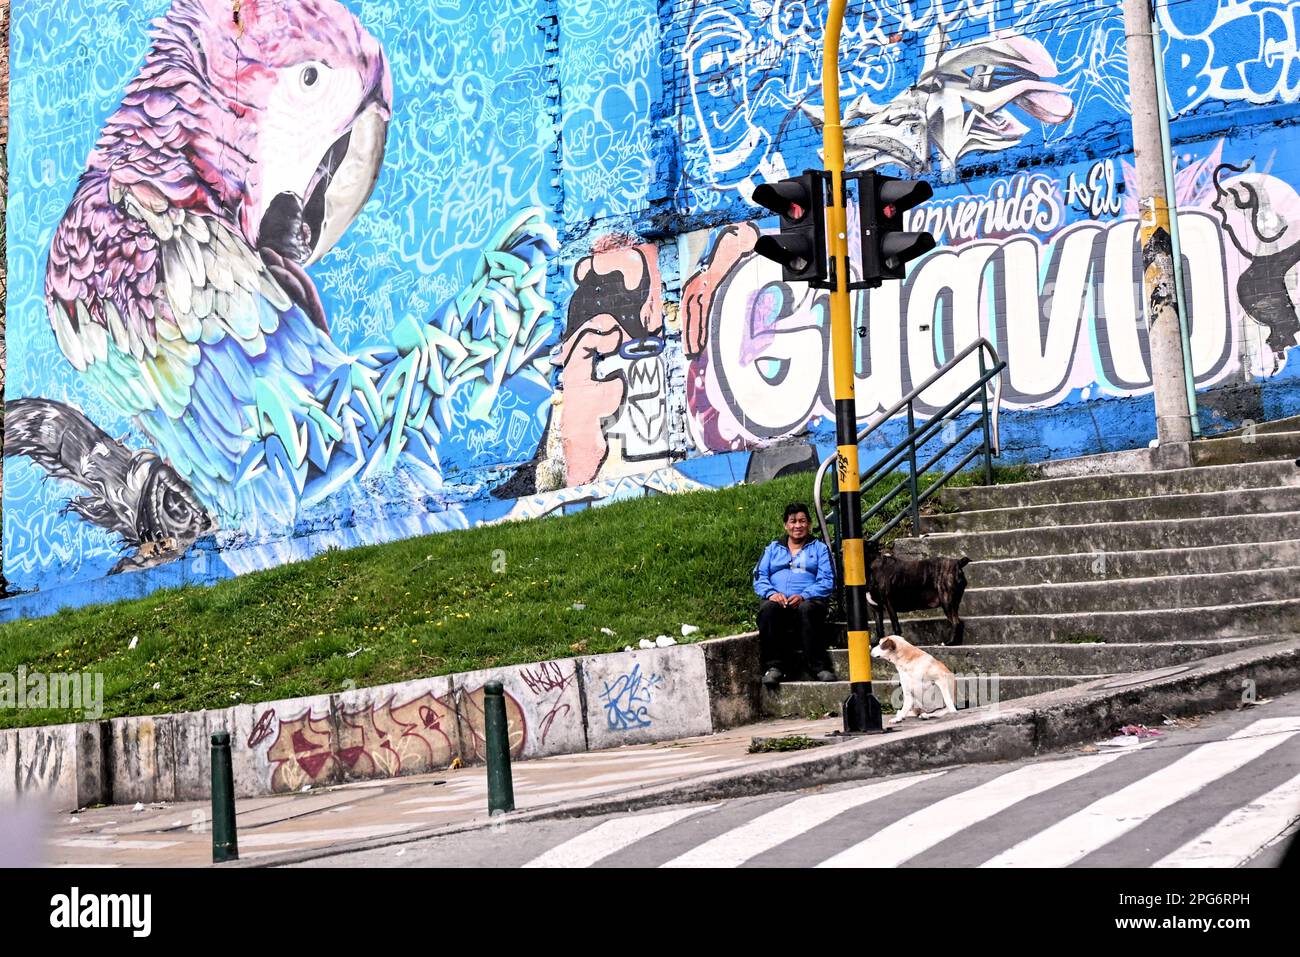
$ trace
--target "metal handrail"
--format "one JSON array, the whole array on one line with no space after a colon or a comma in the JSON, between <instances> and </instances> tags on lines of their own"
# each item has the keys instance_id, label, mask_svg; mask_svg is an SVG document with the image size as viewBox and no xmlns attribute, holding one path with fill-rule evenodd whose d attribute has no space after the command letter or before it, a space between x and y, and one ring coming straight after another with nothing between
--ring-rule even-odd
<instances>
[{"instance_id":1,"label":"metal handrail","mask_svg":"<svg viewBox=\"0 0 1300 957\"><path fill-rule=\"evenodd\" d=\"M972 342L923 382L878 416L858 433L856 440L858 444L905 407L910 408L913 401L922 393L968 356L980 349L987 351L996 370L1004 364L992 343L985 337L980 337ZM822 504L822 489L826 473L830 466L838 457L838 450L822 461L816 474L813 492L814 506L823 538L827 535L825 514ZM1000 373L995 380L993 406L989 416L991 431L991 455L1000 456L999 416L1001 403L1002 379ZM872 474L880 468L878 463L870 471L862 474ZM950 409L944 409L943 416L947 415ZM898 457L895 451L889 458Z\"/></svg>"}]
</instances>

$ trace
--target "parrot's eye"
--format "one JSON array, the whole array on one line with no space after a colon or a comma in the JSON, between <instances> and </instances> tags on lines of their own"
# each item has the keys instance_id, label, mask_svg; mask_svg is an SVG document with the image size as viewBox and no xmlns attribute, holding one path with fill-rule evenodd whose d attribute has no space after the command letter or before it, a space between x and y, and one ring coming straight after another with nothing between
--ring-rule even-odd
<instances>
[{"instance_id":1,"label":"parrot's eye","mask_svg":"<svg viewBox=\"0 0 1300 957\"><path fill-rule=\"evenodd\" d=\"M313 65L308 65L303 70L301 76L302 85L307 88L315 86L319 78L319 70Z\"/></svg>"}]
</instances>

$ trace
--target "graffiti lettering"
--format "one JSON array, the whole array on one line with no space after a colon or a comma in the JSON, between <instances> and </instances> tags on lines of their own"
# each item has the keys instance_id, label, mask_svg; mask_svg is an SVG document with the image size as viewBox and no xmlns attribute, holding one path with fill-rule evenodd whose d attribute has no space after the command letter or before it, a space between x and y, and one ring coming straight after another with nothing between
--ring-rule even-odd
<instances>
[{"instance_id":1,"label":"graffiti lettering","mask_svg":"<svg viewBox=\"0 0 1300 957\"><path fill-rule=\"evenodd\" d=\"M651 727L652 721L649 710L655 690L663 684L663 677L655 673L643 678L640 664L636 664L630 673L621 675L612 682L605 682L600 698L606 702L605 711L609 729L622 731Z\"/></svg>"},{"instance_id":2,"label":"graffiti lettering","mask_svg":"<svg viewBox=\"0 0 1300 957\"><path fill-rule=\"evenodd\" d=\"M266 709L255 724L246 742L249 748L254 748L271 736L275 720L275 709Z\"/></svg>"},{"instance_id":3,"label":"graffiti lettering","mask_svg":"<svg viewBox=\"0 0 1300 957\"><path fill-rule=\"evenodd\" d=\"M524 668L521 672L521 677L535 695L541 696L553 691L562 692L576 679L576 672L572 671L566 675L558 662L546 662L537 666L536 670L529 668Z\"/></svg>"},{"instance_id":4,"label":"graffiti lettering","mask_svg":"<svg viewBox=\"0 0 1300 957\"><path fill-rule=\"evenodd\" d=\"M1056 184L1051 178L1041 174L1019 176L995 184L990 194L983 196L961 196L929 202L905 216L908 230L931 232L939 245L951 245L974 238L1003 236L1024 232L1051 233L1061 225L1064 213Z\"/></svg>"},{"instance_id":5,"label":"graffiti lettering","mask_svg":"<svg viewBox=\"0 0 1300 957\"><path fill-rule=\"evenodd\" d=\"M1066 205L1076 206L1094 218L1118 215L1124 206L1117 190L1114 160L1108 159L1092 165L1084 182L1079 181L1074 170L1069 174L1066 198Z\"/></svg>"},{"instance_id":6,"label":"graffiti lettering","mask_svg":"<svg viewBox=\"0 0 1300 957\"><path fill-rule=\"evenodd\" d=\"M1147 342L1139 318L1135 220L1119 219L1105 223L1079 222L1044 240L1031 233L944 247L919 262L903 284L889 284L860 298L856 308L869 334L858 341L859 413L865 417L893 403L961 347L981 335L991 335L1008 361L1003 397L1006 406L1030 409L1060 402L1071 390L1096 383L1110 394L1136 394L1150 389ZM823 321L827 306L824 293L797 292L780 280L779 268L736 245L720 246L733 258L721 281L707 292L691 286L699 276L718 274L721 264L716 256L688 283L684 296L707 300L707 307L694 312L708 327L691 335L708 345L695 357L687 383L692 429L700 446L717 450L747 447L799 431L817 417L831 418L829 324ZM1189 262L1194 372L1202 384L1219 380L1230 371L1236 334L1229 322L1224 253L1213 215L1199 209L1182 212L1183 254ZM926 391L921 406L934 409L951 400L965 377L958 375ZM1037 295L1024 290L1025 277L1037 277ZM749 229L749 248L758 231Z\"/></svg>"},{"instance_id":7,"label":"graffiti lettering","mask_svg":"<svg viewBox=\"0 0 1300 957\"><path fill-rule=\"evenodd\" d=\"M1218 0L1217 4L1159 4L1162 28L1169 34L1170 97L1176 111L1183 112L1212 99L1261 103L1273 101L1296 102L1300 97L1300 24L1294 16L1294 7L1279 0Z\"/></svg>"}]
</instances>

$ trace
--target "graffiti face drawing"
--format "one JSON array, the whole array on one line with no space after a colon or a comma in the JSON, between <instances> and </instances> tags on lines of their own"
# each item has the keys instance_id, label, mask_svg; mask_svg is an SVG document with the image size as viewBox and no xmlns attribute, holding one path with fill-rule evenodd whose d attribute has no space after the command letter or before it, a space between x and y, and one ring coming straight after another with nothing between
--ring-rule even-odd
<instances>
[{"instance_id":1,"label":"graffiti face drawing","mask_svg":"<svg viewBox=\"0 0 1300 957\"><path fill-rule=\"evenodd\" d=\"M756 121L757 99L751 97L748 62L752 37L742 22L732 14L708 9L694 25L685 54L690 72L690 86L695 115L710 157L710 163L717 185L734 185L746 180L757 164L766 158L771 141L770 134Z\"/></svg>"},{"instance_id":2,"label":"graffiti face drawing","mask_svg":"<svg viewBox=\"0 0 1300 957\"><path fill-rule=\"evenodd\" d=\"M1288 348L1295 345L1300 331L1300 311L1297 307L1300 279L1300 230L1293 225L1295 215L1300 214L1300 201L1289 185L1271 176L1245 172L1247 168L1224 163L1214 170L1215 198L1211 206L1222 219L1224 231L1239 254L1249 262L1237 279L1236 290L1241 307L1252 320L1267 330L1267 345L1274 355L1274 368L1279 365ZM1242 174L1227 179L1230 173Z\"/></svg>"},{"instance_id":3,"label":"graffiti face drawing","mask_svg":"<svg viewBox=\"0 0 1300 957\"><path fill-rule=\"evenodd\" d=\"M573 271L576 287L570 303L560 363L564 371L563 435L568 485L588 483L603 471L610 456L610 439L622 440L617 465L661 459L667 455L666 371L664 365L663 313L661 285L655 246L620 246L614 237L579 262Z\"/></svg>"}]
</instances>

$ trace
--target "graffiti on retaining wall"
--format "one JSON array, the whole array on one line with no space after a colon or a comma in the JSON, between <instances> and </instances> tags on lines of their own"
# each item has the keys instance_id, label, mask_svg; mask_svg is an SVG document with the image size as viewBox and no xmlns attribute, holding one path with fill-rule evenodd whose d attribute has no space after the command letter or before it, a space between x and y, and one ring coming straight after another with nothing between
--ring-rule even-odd
<instances>
[{"instance_id":1,"label":"graffiti on retaining wall","mask_svg":"<svg viewBox=\"0 0 1300 957\"><path fill-rule=\"evenodd\" d=\"M343 707L333 718L329 715L317 716L310 708L291 718L275 720L273 709L263 713L247 743L254 750L274 734L274 739L265 752L270 771L270 790L285 792L353 777L360 779L423 773L447 767L458 754L465 763L481 760L485 752L482 687L472 692L437 696L430 692L399 703L397 695L356 708ZM509 692L505 697L511 756L521 757L527 733L525 711ZM270 714L273 732L263 723Z\"/></svg>"},{"instance_id":2,"label":"graffiti on retaining wall","mask_svg":"<svg viewBox=\"0 0 1300 957\"><path fill-rule=\"evenodd\" d=\"M536 699L535 711L542 713L538 725L540 746L545 746L549 734L556 721L573 711L572 705L563 700L565 690L577 681L576 669L568 672L557 662L544 662L536 666L522 669L519 675Z\"/></svg>"},{"instance_id":3,"label":"graffiti on retaining wall","mask_svg":"<svg viewBox=\"0 0 1300 957\"><path fill-rule=\"evenodd\" d=\"M656 692L663 684L664 678L656 673L642 675L641 665L637 662L630 672L617 676L612 682L606 681L600 697L604 704L607 725L610 730L624 731L652 727L652 718L649 710Z\"/></svg>"},{"instance_id":4,"label":"graffiti on retaining wall","mask_svg":"<svg viewBox=\"0 0 1300 957\"><path fill-rule=\"evenodd\" d=\"M909 216L908 228L932 230L942 247L913 264L906 281L858 295L857 389L863 418L889 406L969 342L986 335L1008 361L1002 402L1010 408L1042 408L1085 395L1132 395L1150 391L1149 353L1136 268L1136 193L1131 166L1117 158L1046 174L1020 174L977 189L947 190ZM833 416L827 294L783 283L779 268L751 253L759 231L752 223L726 226L711 236L683 290L684 341L692 362L687 382L691 430L701 448L724 450L753 447ZM1199 385L1210 385L1244 369L1257 376L1273 373L1300 331L1295 305L1299 234L1300 196L1280 178L1222 164L1222 143L1182 166L1177 175L1193 366ZM966 377L927 390L923 404L935 409L949 401ZM1025 286L1024 277L1038 277L1037 288Z\"/></svg>"},{"instance_id":5,"label":"graffiti on retaining wall","mask_svg":"<svg viewBox=\"0 0 1300 957\"><path fill-rule=\"evenodd\" d=\"M247 740L247 747L254 749L266 740L271 737L276 726L276 712L274 708L269 708L262 713L256 722Z\"/></svg>"}]
</instances>

